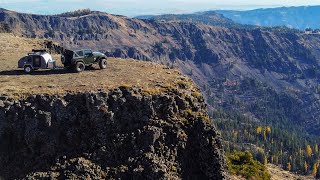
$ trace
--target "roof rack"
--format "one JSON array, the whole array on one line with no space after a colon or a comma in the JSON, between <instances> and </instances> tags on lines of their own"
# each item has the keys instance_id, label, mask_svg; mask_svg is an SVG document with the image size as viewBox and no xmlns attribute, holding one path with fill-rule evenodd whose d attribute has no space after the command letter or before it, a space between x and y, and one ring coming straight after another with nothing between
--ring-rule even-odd
<instances>
[{"instance_id":1,"label":"roof rack","mask_svg":"<svg viewBox=\"0 0 320 180\"><path fill-rule=\"evenodd\" d=\"M40 53L38 52L43 53L48 52L44 49L40 49L38 50L36 49L32 49L32 52L36 53Z\"/></svg>"},{"instance_id":2,"label":"roof rack","mask_svg":"<svg viewBox=\"0 0 320 180\"><path fill-rule=\"evenodd\" d=\"M44 49L32 49L32 52L28 53L28 55L41 55L46 53L48 52Z\"/></svg>"}]
</instances>

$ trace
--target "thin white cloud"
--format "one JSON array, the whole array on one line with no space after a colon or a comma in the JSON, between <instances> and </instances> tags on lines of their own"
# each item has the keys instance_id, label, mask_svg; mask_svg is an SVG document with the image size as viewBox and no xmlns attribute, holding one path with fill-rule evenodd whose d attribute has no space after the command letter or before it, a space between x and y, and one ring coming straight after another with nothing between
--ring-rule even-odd
<instances>
[{"instance_id":1,"label":"thin white cloud","mask_svg":"<svg viewBox=\"0 0 320 180\"><path fill-rule=\"evenodd\" d=\"M9 4L22 3L34 3L44 1L42 0L0 0L0 6L5 4Z\"/></svg>"},{"instance_id":2,"label":"thin white cloud","mask_svg":"<svg viewBox=\"0 0 320 180\"><path fill-rule=\"evenodd\" d=\"M0 7L23 12L28 12L50 14L60 13L62 12L85 8L107 12L115 14L121 14L131 16L145 14L153 14L176 13L185 13L205 10L226 9L250 9L262 7L289 6L314 5L320 5L320 0L261 0L257 1L231 0L218 1L212 0L144 0L0 0Z\"/></svg>"}]
</instances>

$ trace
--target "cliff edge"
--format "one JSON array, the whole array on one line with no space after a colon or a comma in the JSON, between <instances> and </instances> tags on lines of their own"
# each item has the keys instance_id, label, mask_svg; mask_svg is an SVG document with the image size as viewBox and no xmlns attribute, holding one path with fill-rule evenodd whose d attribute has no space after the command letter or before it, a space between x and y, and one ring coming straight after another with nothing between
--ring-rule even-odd
<instances>
[{"instance_id":1,"label":"cliff edge","mask_svg":"<svg viewBox=\"0 0 320 180\"><path fill-rule=\"evenodd\" d=\"M207 115L206 108L203 97L190 79L183 76L178 72L157 64L134 61L130 60L110 59L107 70L88 70L79 74L56 71L41 71L31 75L26 75L14 69L15 58L22 50L3 57L0 61L6 63L0 70L1 91L0 100L0 178L8 179L33 178L76 179L172 179L227 179L225 160L222 149L221 140L214 125ZM24 40L20 38L13 51L17 51ZM38 39L36 46L41 44Z\"/></svg>"}]
</instances>

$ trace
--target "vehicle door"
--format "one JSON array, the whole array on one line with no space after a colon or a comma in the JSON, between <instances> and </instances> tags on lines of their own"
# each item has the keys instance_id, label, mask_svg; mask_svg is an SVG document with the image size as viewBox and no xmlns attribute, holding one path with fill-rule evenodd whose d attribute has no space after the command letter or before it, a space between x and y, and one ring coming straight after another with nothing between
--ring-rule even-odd
<instances>
[{"instance_id":1,"label":"vehicle door","mask_svg":"<svg viewBox=\"0 0 320 180\"><path fill-rule=\"evenodd\" d=\"M85 64L89 64L94 63L95 59L94 58L93 52L90 50L84 50L84 60Z\"/></svg>"}]
</instances>

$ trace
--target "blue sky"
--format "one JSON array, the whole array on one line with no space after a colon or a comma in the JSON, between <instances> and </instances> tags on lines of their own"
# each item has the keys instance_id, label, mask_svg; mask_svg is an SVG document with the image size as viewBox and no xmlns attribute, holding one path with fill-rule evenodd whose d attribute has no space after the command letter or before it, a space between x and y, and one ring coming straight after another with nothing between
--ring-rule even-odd
<instances>
[{"instance_id":1,"label":"blue sky","mask_svg":"<svg viewBox=\"0 0 320 180\"><path fill-rule=\"evenodd\" d=\"M0 8L4 8L21 12L43 14L55 14L67 11L70 11L78 9L89 8L93 10L97 10L110 13L131 16L150 14L181 13L187 13L207 10L228 9L244 10L248 9L261 8L285 6L317 5L320 5L320 0L261 0L257 1L249 0L198 0L0 0Z\"/></svg>"}]
</instances>

